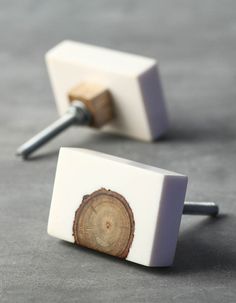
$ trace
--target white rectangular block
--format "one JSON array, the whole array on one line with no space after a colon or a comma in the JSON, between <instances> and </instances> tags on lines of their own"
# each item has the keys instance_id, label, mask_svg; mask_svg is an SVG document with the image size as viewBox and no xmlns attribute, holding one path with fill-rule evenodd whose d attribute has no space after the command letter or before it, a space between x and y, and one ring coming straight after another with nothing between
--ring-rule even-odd
<instances>
[{"instance_id":1,"label":"white rectangular block","mask_svg":"<svg viewBox=\"0 0 236 303\"><path fill-rule=\"evenodd\" d=\"M96 83L104 87L110 91L113 101L115 116L111 122L102 128L102 131L117 133L143 140L151 141L161 136L166 132L168 125L167 114L157 67L157 62L153 59L131 54L71 41L64 41L51 50L46 55L46 61L57 106L60 115L65 113L69 105L68 93L71 88L83 82L90 83Z\"/></svg>"},{"instance_id":2,"label":"white rectangular block","mask_svg":"<svg viewBox=\"0 0 236 303\"><path fill-rule=\"evenodd\" d=\"M183 175L93 151L71 148L61 148L59 156L52 199L48 225L48 233L55 237L119 257L137 263L148 266L169 266L173 262L187 184L187 177Z\"/></svg>"}]
</instances>

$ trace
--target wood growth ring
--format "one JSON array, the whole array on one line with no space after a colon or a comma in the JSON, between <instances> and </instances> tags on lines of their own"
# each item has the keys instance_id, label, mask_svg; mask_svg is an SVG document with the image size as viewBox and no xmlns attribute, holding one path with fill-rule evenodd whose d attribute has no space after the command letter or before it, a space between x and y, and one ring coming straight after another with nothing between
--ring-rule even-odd
<instances>
[{"instance_id":1,"label":"wood growth ring","mask_svg":"<svg viewBox=\"0 0 236 303\"><path fill-rule=\"evenodd\" d=\"M126 199L121 195L113 191L102 188L89 195L84 196L83 200L76 212L73 227L73 234L76 244L115 256L122 258L126 258L133 240L134 234L134 225L135 227L133 213Z\"/></svg>"}]
</instances>

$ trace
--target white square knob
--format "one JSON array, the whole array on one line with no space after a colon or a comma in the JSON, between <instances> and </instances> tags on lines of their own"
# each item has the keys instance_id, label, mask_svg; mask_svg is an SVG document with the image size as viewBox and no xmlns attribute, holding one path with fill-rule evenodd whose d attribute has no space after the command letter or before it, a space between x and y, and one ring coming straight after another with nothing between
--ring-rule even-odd
<instances>
[{"instance_id":1,"label":"white square knob","mask_svg":"<svg viewBox=\"0 0 236 303\"><path fill-rule=\"evenodd\" d=\"M49 218L48 227L48 233L55 237L130 261L149 266L168 266L172 264L175 253L177 239L183 208L187 182L187 177L183 175L97 152L82 149L68 148L61 148L57 168Z\"/></svg>"},{"instance_id":2,"label":"white square knob","mask_svg":"<svg viewBox=\"0 0 236 303\"><path fill-rule=\"evenodd\" d=\"M114 118L106 125L101 130L103 131L117 133L138 139L149 141L156 139L163 135L168 128L167 113L163 96L156 60L140 56L85 44L71 41L64 41L55 47L46 54L46 60L58 110L60 115L63 115L67 110L70 103L68 96L70 89L83 82L97 84L109 90L113 100L114 112Z\"/></svg>"},{"instance_id":3,"label":"white square knob","mask_svg":"<svg viewBox=\"0 0 236 303\"><path fill-rule=\"evenodd\" d=\"M85 125L98 128L102 131L117 133L141 140L152 141L162 136L166 133L168 126L167 113L157 68L156 60L144 57L120 52L90 45L68 41L64 41L49 51L46 55L46 60L50 78L60 118L35 136L26 142L17 149L17 155L22 156L25 160L35 151L66 129L73 125Z\"/></svg>"}]
</instances>

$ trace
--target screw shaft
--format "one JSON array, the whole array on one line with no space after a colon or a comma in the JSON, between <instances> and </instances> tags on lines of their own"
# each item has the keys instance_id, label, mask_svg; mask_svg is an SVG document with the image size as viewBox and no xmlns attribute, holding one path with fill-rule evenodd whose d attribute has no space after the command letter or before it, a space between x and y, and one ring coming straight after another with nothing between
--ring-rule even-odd
<instances>
[{"instance_id":1,"label":"screw shaft","mask_svg":"<svg viewBox=\"0 0 236 303\"><path fill-rule=\"evenodd\" d=\"M213 202L185 202L184 205L183 214L192 215L204 215L217 216L219 212L219 208L218 205Z\"/></svg>"},{"instance_id":2,"label":"screw shaft","mask_svg":"<svg viewBox=\"0 0 236 303\"><path fill-rule=\"evenodd\" d=\"M77 100L76 104L72 105L64 115L46 128L28 141L22 145L17 149L17 155L24 157L22 158L26 158L33 152L45 144L57 135L70 126L74 124L81 125L85 125L89 124L90 120L90 116L87 110L81 102Z\"/></svg>"}]
</instances>

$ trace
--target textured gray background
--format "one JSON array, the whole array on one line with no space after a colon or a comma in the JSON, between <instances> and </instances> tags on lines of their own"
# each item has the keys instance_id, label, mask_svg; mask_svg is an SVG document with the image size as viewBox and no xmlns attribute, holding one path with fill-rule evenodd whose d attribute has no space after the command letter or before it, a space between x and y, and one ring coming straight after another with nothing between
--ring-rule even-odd
<instances>
[{"instance_id":1,"label":"textured gray background","mask_svg":"<svg viewBox=\"0 0 236 303\"><path fill-rule=\"evenodd\" d=\"M101 1L0 1L0 116L0 139L1 145L0 164L0 256L1 302L222 302L236 302L236 296L236 220L235 190L236 184L236 138L235 134L236 128L236 62L235 58L236 40L236 2L206 0L166 1L118 1L105 0ZM188 199L218 201L223 215L217 219L184 217L182 221L174 267L169 269L150 269L85 250L49 237L46 232L46 228L59 146L86 147L188 174L190 180L187 195ZM160 70L172 123L170 133L166 139L152 144L144 143L87 130L71 129L41 150L28 163L14 157L16 147L57 117L43 57L45 52L63 39L72 39L154 57L160 61Z\"/></svg>"}]
</instances>

